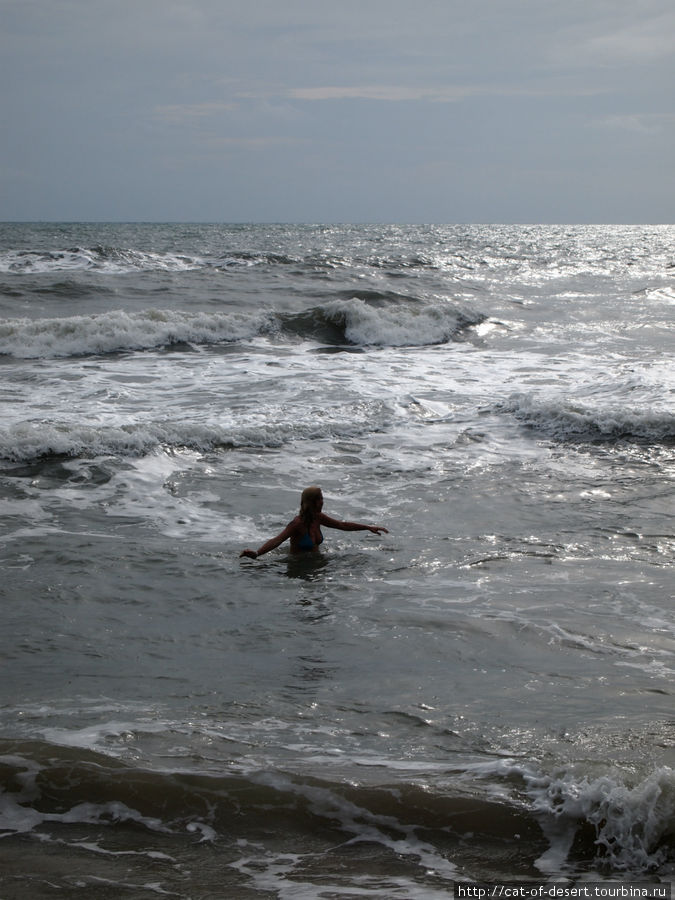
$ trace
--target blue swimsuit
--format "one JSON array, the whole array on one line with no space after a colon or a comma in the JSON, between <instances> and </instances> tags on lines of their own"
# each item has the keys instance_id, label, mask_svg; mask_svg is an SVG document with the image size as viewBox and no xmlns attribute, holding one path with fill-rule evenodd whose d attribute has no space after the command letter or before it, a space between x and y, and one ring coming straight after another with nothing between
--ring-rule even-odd
<instances>
[{"instance_id":1,"label":"blue swimsuit","mask_svg":"<svg viewBox=\"0 0 675 900\"><path fill-rule=\"evenodd\" d=\"M309 532L306 532L301 538L298 546L300 550L305 551L310 551L314 549L314 542ZM319 539L317 543L317 546L323 542L323 536L321 532L319 532Z\"/></svg>"}]
</instances>

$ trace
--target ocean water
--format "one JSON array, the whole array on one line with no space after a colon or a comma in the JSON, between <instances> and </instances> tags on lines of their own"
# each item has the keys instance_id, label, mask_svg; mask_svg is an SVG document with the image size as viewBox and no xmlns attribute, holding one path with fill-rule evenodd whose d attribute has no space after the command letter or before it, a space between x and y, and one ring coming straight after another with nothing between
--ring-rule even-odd
<instances>
[{"instance_id":1,"label":"ocean water","mask_svg":"<svg viewBox=\"0 0 675 900\"><path fill-rule=\"evenodd\" d=\"M0 505L0 898L18 898L446 898L457 881L670 882L675 872L675 639L673 555L675 227L68 225L0 225ZM320 553L293 559L285 546L253 562L238 554L277 534L296 513L302 488L319 483L329 515L388 527L389 535L327 530Z\"/></svg>"}]
</instances>

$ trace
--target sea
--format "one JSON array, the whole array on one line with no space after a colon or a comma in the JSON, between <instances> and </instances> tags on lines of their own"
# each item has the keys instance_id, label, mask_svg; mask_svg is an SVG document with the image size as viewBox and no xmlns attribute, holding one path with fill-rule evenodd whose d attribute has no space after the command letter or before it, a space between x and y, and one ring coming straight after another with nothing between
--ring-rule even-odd
<instances>
[{"instance_id":1,"label":"sea","mask_svg":"<svg viewBox=\"0 0 675 900\"><path fill-rule=\"evenodd\" d=\"M464 884L669 886L675 878L675 505L675 226L0 224L0 899L59 898L354 900L443 900ZM279 533L298 512L301 490L319 484L327 513L335 518L387 527L388 533L326 529L320 552L291 556L287 543L255 560L239 556Z\"/></svg>"}]
</instances>

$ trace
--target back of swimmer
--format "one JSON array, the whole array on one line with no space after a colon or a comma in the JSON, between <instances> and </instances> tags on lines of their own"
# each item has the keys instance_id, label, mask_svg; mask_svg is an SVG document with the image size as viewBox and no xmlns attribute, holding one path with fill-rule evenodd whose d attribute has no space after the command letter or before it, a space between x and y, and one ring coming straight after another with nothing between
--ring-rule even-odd
<instances>
[{"instance_id":1,"label":"back of swimmer","mask_svg":"<svg viewBox=\"0 0 675 900\"><path fill-rule=\"evenodd\" d=\"M385 527L338 520L323 513L323 497L320 487L313 486L303 490L299 514L292 520L280 534L264 543L257 551L248 549L241 551L240 557L256 558L279 546L289 538L291 553L303 553L315 550L324 540L321 530L321 525L345 531L367 530L375 534L388 533Z\"/></svg>"}]
</instances>

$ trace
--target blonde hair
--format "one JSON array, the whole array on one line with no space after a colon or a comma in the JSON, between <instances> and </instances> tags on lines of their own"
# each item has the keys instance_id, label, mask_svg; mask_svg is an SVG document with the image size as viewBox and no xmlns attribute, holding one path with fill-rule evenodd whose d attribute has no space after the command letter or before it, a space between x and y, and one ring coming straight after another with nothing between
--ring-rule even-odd
<instances>
[{"instance_id":1,"label":"blonde hair","mask_svg":"<svg viewBox=\"0 0 675 900\"><path fill-rule=\"evenodd\" d=\"M300 516L305 524L308 528L315 516L318 501L323 499L321 488L317 486L311 486L303 490L301 497Z\"/></svg>"}]
</instances>

